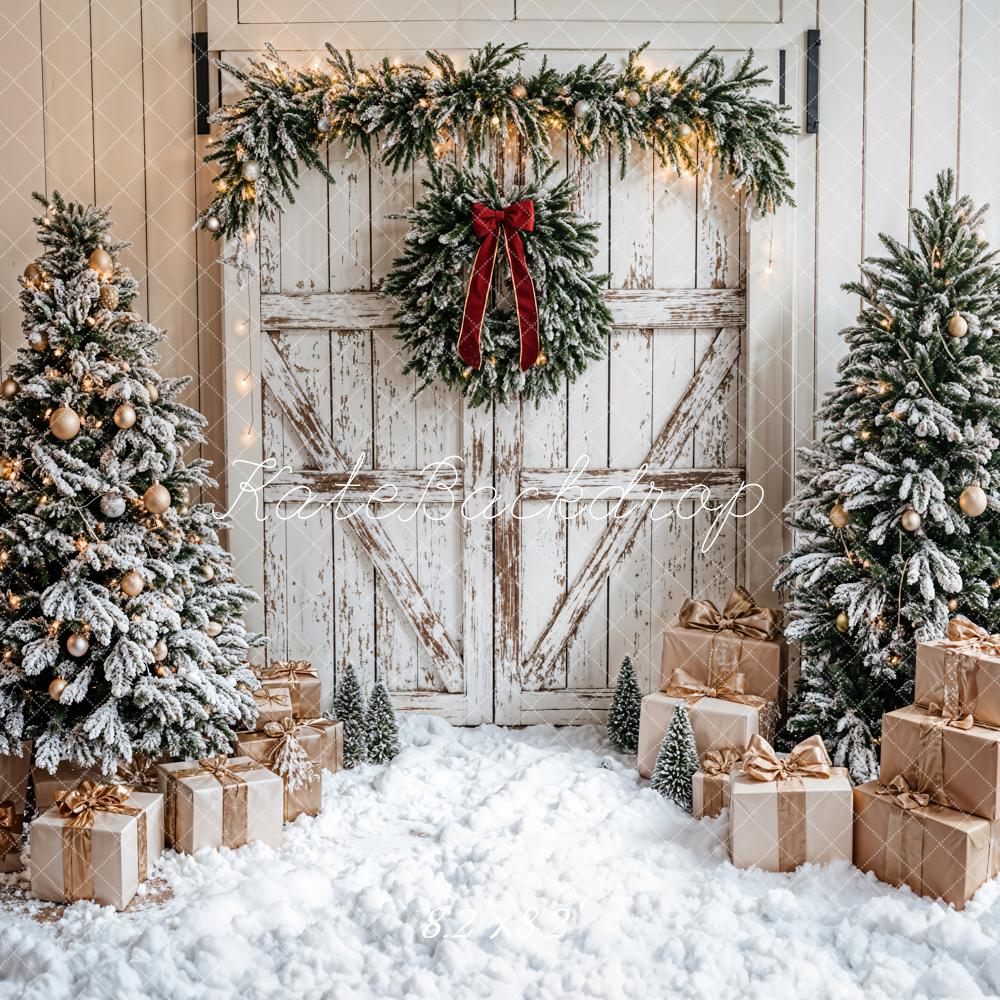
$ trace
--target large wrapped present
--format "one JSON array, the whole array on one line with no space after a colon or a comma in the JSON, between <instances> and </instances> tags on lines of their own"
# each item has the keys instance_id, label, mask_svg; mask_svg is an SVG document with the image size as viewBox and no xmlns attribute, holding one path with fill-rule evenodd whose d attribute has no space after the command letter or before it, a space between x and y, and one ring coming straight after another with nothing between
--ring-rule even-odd
<instances>
[{"instance_id":1,"label":"large wrapped present","mask_svg":"<svg viewBox=\"0 0 1000 1000\"><path fill-rule=\"evenodd\" d=\"M998 872L997 838L1000 831L996 822L932 803L928 794L912 789L902 776L898 776L887 786L873 781L855 788L854 863L860 870L872 872L879 879L895 886L907 885L918 895L939 898L961 910L980 886Z\"/></svg>"},{"instance_id":2,"label":"large wrapped present","mask_svg":"<svg viewBox=\"0 0 1000 1000\"><path fill-rule=\"evenodd\" d=\"M41 900L64 902L86 899L121 909L127 905L163 850L163 798L159 794L135 792L123 785L100 785L84 780L76 788L59 793L59 802L31 822L30 841L32 895Z\"/></svg>"},{"instance_id":3,"label":"large wrapped present","mask_svg":"<svg viewBox=\"0 0 1000 1000\"><path fill-rule=\"evenodd\" d=\"M56 802L59 793L72 790L83 781L90 781L95 784L107 783L109 779L96 767L84 767L63 760L54 773L37 766L32 766L32 776L35 792L35 812L40 813L52 807Z\"/></svg>"},{"instance_id":4,"label":"large wrapped present","mask_svg":"<svg viewBox=\"0 0 1000 1000\"><path fill-rule=\"evenodd\" d=\"M692 816L697 819L718 816L729 804L730 771L740 763L743 751L735 748L708 751L702 758L700 768L694 775L692 781Z\"/></svg>"},{"instance_id":5,"label":"large wrapped present","mask_svg":"<svg viewBox=\"0 0 1000 1000\"><path fill-rule=\"evenodd\" d=\"M971 716L981 723L1000 727L1000 635L991 635L967 619L957 617L949 621L946 638L917 644L914 702L950 720Z\"/></svg>"},{"instance_id":6,"label":"large wrapped present","mask_svg":"<svg viewBox=\"0 0 1000 1000\"><path fill-rule=\"evenodd\" d=\"M321 684L318 672L308 661L273 661L259 671L259 676L264 688L287 688L291 696L293 717L301 719L311 719L320 717L322 713L321 698Z\"/></svg>"},{"instance_id":7,"label":"large wrapped present","mask_svg":"<svg viewBox=\"0 0 1000 1000\"><path fill-rule=\"evenodd\" d=\"M339 771L343 766L343 723L324 719L304 720L283 719L265 724L263 732L242 732L237 734L237 752L262 764L280 776L284 784L284 818L287 823L302 814L318 816L322 805L322 770Z\"/></svg>"},{"instance_id":8,"label":"large wrapped present","mask_svg":"<svg viewBox=\"0 0 1000 1000\"><path fill-rule=\"evenodd\" d=\"M21 860L23 825L30 771L31 741L24 741L21 745L21 755L0 755L0 872L7 873L21 870L24 866Z\"/></svg>"},{"instance_id":9,"label":"large wrapped present","mask_svg":"<svg viewBox=\"0 0 1000 1000\"><path fill-rule=\"evenodd\" d=\"M262 731L265 725L272 722L293 718L293 705L291 691L287 685L275 685L271 686L263 686L252 694L258 713L255 731Z\"/></svg>"},{"instance_id":10,"label":"large wrapped present","mask_svg":"<svg viewBox=\"0 0 1000 1000\"><path fill-rule=\"evenodd\" d=\"M164 796L165 834L168 843L177 850L191 854L202 848L237 847L258 840L277 849L282 843L283 784L281 778L256 761L244 756L229 758L219 756L189 761L165 763L158 766L159 787Z\"/></svg>"},{"instance_id":11,"label":"large wrapped present","mask_svg":"<svg viewBox=\"0 0 1000 1000\"><path fill-rule=\"evenodd\" d=\"M661 689L668 688L675 669L681 669L701 683L713 683L713 679L743 675L745 691L775 703L780 712L784 712L787 700L788 678L787 646L781 633L781 613L775 610L758 608L745 588L736 587L721 613L712 601L687 599L681 607L677 625L669 627L664 632L661 662Z\"/></svg>"},{"instance_id":12,"label":"large wrapped present","mask_svg":"<svg viewBox=\"0 0 1000 1000\"><path fill-rule=\"evenodd\" d=\"M846 769L833 767L821 737L814 735L798 744L788 755L779 757L767 741L754 735L744 756L741 769L732 773L730 788L730 854L733 864L742 868L757 867L767 871L788 872L805 863L823 863L838 859L851 861L853 804L851 783Z\"/></svg>"},{"instance_id":13,"label":"large wrapped present","mask_svg":"<svg viewBox=\"0 0 1000 1000\"><path fill-rule=\"evenodd\" d=\"M700 757L711 750L731 748L744 749L756 732L772 738L777 714L776 707L765 699L714 688L719 697L712 697L681 683L668 688L666 692L657 692L643 697L641 705L638 757L638 769L641 776L648 778L652 773L660 747L677 705L685 703L688 707L697 750Z\"/></svg>"},{"instance_id":14,"label":"large wrapped present","mask_svg":"<svg viewBox=\"0 0 1000 1000\"><path fill-rule=\"evenodd\" d=\"M1000 819L1000 730L977 725L967 715L951 721L918 706L910 706L883 715L880 761L880 781L886 786L901 774L911 787L926 791L933 802L992 820Z\"/></svg>"}]
</instances>

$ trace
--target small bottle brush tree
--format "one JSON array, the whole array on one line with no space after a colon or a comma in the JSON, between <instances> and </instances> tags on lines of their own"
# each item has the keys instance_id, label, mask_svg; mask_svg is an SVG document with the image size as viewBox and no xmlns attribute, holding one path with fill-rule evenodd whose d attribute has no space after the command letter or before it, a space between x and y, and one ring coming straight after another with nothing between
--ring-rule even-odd
<instances>
[{"instance_id":1,"label":"small bottle brush tree","mask_svg":"<svg viewBox=\"0 0 1000 1000\"><path fill-rule=\"evenodd\" d=\"M1000 624L1000 538L998 532L1000 469L1000 268L978 232L983 213L966 196L957 200L951 171L940 174L925 211L911 210L912 239L909 247L883 235L886 256L865 261L860 281L843 286L862 301L856 325L843 332L850 349L839 367L839 377L818 415L827 429L819 442L802 453L801 487L788 512L798 538L775 585L789 592L792 619L785 635L802 646L802 671L787 730L796 739L820 731L833 751L835 764L847 766L855 782L876 777L882 714L912 700L916 643L942 637L950 615L959 611L994 632Z\"/></svg>"},{"instance_id":2,"label":"small bottle brush tree","mask_svg":"<svg viewBox=\"0 0 1000 1000\"><path fill-rule=\"evenodd\" d=\"M660 748L650 781L650 787L689 812L693 809L692 780L700 765L687 706L682 704L675 709Z\"/></svg>"},{"instance_id":3,"label":"small bottle brush tree","mask_svg":"<svg viewBox=\"0 0 1000 1000\"><path fill-rule=\"evenodd\" d=\"M246 632L241 617L254 594L234 581L229 558L218 542L219 518L210 504L192 504L189 491L213 484L204 461L186 462L182 452L203 442L204 417L175 399L187 380L160 378L155 347L164 334L129 309L139 285L120 261L106 210L66 203L56 195L37 221L44 254L26 268L20 295L29 347L20 349L0 389L0 751L17 753L20 739L33 739L35 763L52 770L63 760L109 772L135 757L199 757L228 751L236 731L256 718L251 689L258 685L247 662L248 649L263 640Z\"/></svg>"},{"instance_id":4,"label":"small bottle brush tree","mask_svg":"<svg viewBox=\"0 0 1000 1000\"><path fill-rule=\"evenodd\" d=\"M366 717L366 739L369 762L379 764L387 763L399 753L399 737L397 721L388 690L380 680L375 685L368 706Z\"/></svg>"},{"instance_id":5,"label":"small bottle brush tree","mask_svg":"<svg viewBox=\"0 0 1000 1000\"><path fill-rule=\"evenodd\" d=\"M617 682L608 714L607 729L609 739L612 745L621 752L635 754L638 749L639 725L642 696L630 658L626 656L620 668Z\"/></svg>"},{"instance_id":6,"label":"small bottle brush tree","mask_svg":"<svg viewBox=\"0 0 1000 1000\"><path fill-rule=\"evenodd\" d=\"M344 768L352 768L367 761L369 757L366 728L366 714L365 699L355 672L353 665L348 665L345 671L335 698L335 716L344 726Z\"/></svg>"}]
</instances>

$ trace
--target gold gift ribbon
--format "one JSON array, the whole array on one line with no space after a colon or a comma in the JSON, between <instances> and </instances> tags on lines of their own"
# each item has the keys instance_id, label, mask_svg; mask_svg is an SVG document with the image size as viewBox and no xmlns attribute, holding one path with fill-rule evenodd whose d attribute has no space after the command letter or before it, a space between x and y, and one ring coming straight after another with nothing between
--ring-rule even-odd
<instances>
[{"instance_id":1,"label":"gold gift ribbon","mask_svg":"<svg viewBox=\"0 0 1000 1000\"><path fill-rule=\"evenodd\" d=\"M164 772L167 776L164 807L165 817L165 832L172 846L177 843L177 821L176 800L178 785L182 779L208 773L214 776L223 788L222 805L222 846L233 848L245 845L248 837L247 786L239 773L261 769L256 761L236 763L223 756L198 759L198 766Z\"/></svg>"},{"instance_id":2,"label":"gold gift ribbon","mask_svg":"<svg viewBox=\"0 0 1000 1000\"><path fill-rule=\"evenodd\" d=\"M672 697L682 698L688 705L693 705L703 698L714 698L737 703L763 710L770 703L762 697L745 693L745 674L734 671L720 678L710 676L709 683L705 684L682 668L675 668L672 674L670 684L662 692Z\"/></svg>"},{"instance_id":3,"label":"gold gift ribbon","mask_svg":"<svg viewBox=\"0 0 1000 1000\"><path fill-rule=\"evenodd\" d=\"M148 840L146 814L143 808L125 805L132 792L125 784L102 785L84 779L73 789L56 792L56 806L59 816L66 820L63 829L63 890L67 902L93 898L93 847L92 834L96 812L106 812L136 817L138 882L145 882L148 876Z\"/></svg>"},{"instance_id":4,"label":"gold gift ribbon","mask_svg":"<svg viewBox=\"0 0 1000 1000\"><path fill-rule=\"evenodd\" d=\"M291 796L295 790L291 785L288 775L279 766L278 761L285 754L286 748L290 743L298 746L302 753L306 753L298 738L299 731L305 727L320 733L326 728L337 726L335 721L324 719L298 720L285 718L265 724L263 731L267 736L275 741L265 758L268 767L283 778L283 800L285 820L290 821L295 808ZM310 759L305 779L298 784L307 784L318 779L315 762Z\"/></svg>"},{"instance_id":5,"label":"gold gift ribbon","mask_svg":"<svg viewBox=\"0 0 1000 1000\"><path fill-rule=\"evenodd\" d=\"M709 750L702 758L701 769L704 774L703 789L703 812L705 816L717 816L724 806L724 790L731 770L741 760L741 752L733 747L717 750Z\"/></svg>"},{"instance_id":6,"label":"gold gift ribbon","mask_svg":"<svg viewBox=\"0 0 1000 1000\"><path fill-rule=\"evenodd\" d=\"M922 895L924 891L922 868L925 809L931 808L931 797L929 792L909 783L902 775L898 775L887 785L879 785L875 790L877 795L887 798L896 808L891 809L885 845L884 879L891 884L898 885L906 884L917 894Z\"/></svg>"},{"instance_id":7,"label":"gold gift ribbon","mask_svg":"<svg viewBox=\"0 0 1000 1000\"><path fill-rule=\"evenodd\" d=\"M778 869L783 872L792 871L806 860L806 790L802 778L828 779L832 772L832 764L822 739L817 733L795 746L787 757L779 758L770 743L758 734L754 734L751 739L742 761L742 771L755 781L777 782L778 845Z\"/></svg>"},{"instance_id":8,"label":"gold gift ribbon","mask_svg":"<svg viewBox=\"0 0 1000 1000\"><path fill-rule=\"evenodd\" d=\"M318 670L308 661L298 660L274 661L269 665L261 669L258 675L260 679L265 680L279 679L287 682L293 706L293 714L301 713L301 679L319 679Z\"/></svg>"},{"instance_id":9,"label":"gold gift ribbon","mask_svg":"<svg viewBox=\"0 0 1000 1000\"><path fill-rule=\"evenodd\" d=\"M136 790L154 792L158 791L158 782L156 764L152 758L137 755L132 761L119 765L118 774L122 781Z\"/></svg>"},{"instance_id":10,"label":"gold gift ribbon","mask_svg":"<svg viewBox=\"0 0 1000 1000\"><path fill-rule=\"evenodd\" d=\"M16 851L20 854L22 826L22 817L17 814L13 801L8 799L0 802L0 857Z\"/></svg>"},{"instance_id":11,"label":"gold gift ribbon","mask_svg":"<svg viewBox=\"0 0 1000 1000\"><path fill-rule=\"evenodd\" d=\"M278 688L262 688L254 692L253 696L255 700L263 702L265 707L272 708L279 707L283 707L284 698L283 696L285 692Z\"/></svg>"},{"instance_id":12,"label":"gold gift ribbon","mask_svg":"<svg viewBox=\"0 0 1000 1000\"><path fill-rule=\"evenodd\" d=\"M779 633L781 621L780 613L773 609L763 609L756 606L750 594L745 588L738 586L733 590L721 613L712 601L687 598L681 608L679 615L679 623L682 627L717 632L731 632L743 637L769 641L775 639Z\"/></svg>"},{"instance_id":13,"label":"gold gift ribbon","mask_svg":"<svg viewBox=\"0 0 1000 1000\"><path fill-rule=\"evenodd\" d=\"M945 652L944 674L940 686L930 695L928 708L933 714L940 715L949 725L966 730L973 726L976 695L977 655L1000 656L1000 635L992 634L965 618L957 617L949 621L945 639L938 644Z\"/></svg>"}]
</instances>

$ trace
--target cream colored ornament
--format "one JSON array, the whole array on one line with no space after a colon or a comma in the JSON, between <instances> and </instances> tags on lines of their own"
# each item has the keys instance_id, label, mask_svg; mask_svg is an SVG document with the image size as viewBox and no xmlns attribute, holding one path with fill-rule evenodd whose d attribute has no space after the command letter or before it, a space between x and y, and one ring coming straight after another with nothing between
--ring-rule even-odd
<instances>
[{"instance_id":1,"label":"cream colored ornament","mask_svg":"<svg viewBox=\"0 0 1000 1000\"><path fill-rule=\"evenodd\" d=\"M844 506L838 503L833 505L829 512L828 516L831 523L835 528L842 529L847 526L850 520L850 514Z\"/></svg>"},{"instance_id":2,"label":"cream colored ornament","mask_svg":"<svg viewBox=\"0 0 1000 1000\"><path fill-rule=\"evenodd\" d=\"M121 578L120 583L122 592L131 597L135 597L142 593L145 586L145 580L141 573L134 570L126 572Z\"/></svg>"},{"instance_id":3,"label":"cream colored ornament","mask_svg":"<svg viewBox=\"0 0 1000 1000\"><path fill-rule=\"evenodd\" d=\"M968 323L964 317L959 313L955 312L950 317L947 324L947 329L950 336L956 339L966 336L968 329Z\"/></svg>"},{"instance_id":4,"label":"cream colored ornament","mask_svg":"<svg viewBox=\"0 0 1000 1000\"><path fill-rule=\"evenodd\" d=\"M79 658L85 656L89 649L89 640L85 634L81 633L72 633L67 640L67 651L71 656Z\"/></svg>"},{"instance_id":5,"label":"cream colored ornament","mask_svg":"<svg viewBox=\"0 0 1000 1000\"><path fill-rule=\"evenodd\" d=\"M837 616L835 622L836 627L839 632L844 633L848 631L850 626L849 617L845 611L840 611Z\"/></svg>"},{"instance_id":6,"label":"cream colored ornament","mask_svg":"<svg viewBox=\"0 0 1000 1000\"><path fill-rule=\"evenodd\" d=\"M948 608L951 613L957 611L959 604L958 600L955 598L950 598L947 603Z\"/></svg>"},{"instance_id":7,"label":"cream colored ornament","mask_svg":"<svg viewBox=\"0 0 1000 1000\"><path fill-rule=\"evenodd\" d=\"M959 506L965 516L970 517L978 517L986 511L988 504L987 494L978 483L973 483L962 490L959 499Z\"/></svg>"},{"instance_id":8,"label":"cream colored ornament","mask_svg":"<svg viewBox=\"0 0 1000 1000\"><path fill-rule=\"evenodd\" d=\"M0 385L0 394L6 399L11 399L16 396L20 388L19 383L14 379L8 376Z\"/></svg>"},{"instance_id":9,"label":"cream colored ornament","mask_svg":"<svg viewBox=\"0 0 1000 1000\"><path fill-rule=\"evenodd\" d=\"M98 247L90 255L88 261L89 268L93 270L103 277L110 277L113 270L113 260L110 254L104 248Z\"/></svg>"},{"instance_id":10,"label":"cream colored ornament","mask_svg":"<svg viewBox=\"0 0 1000 1000\"><path fill-rule=\"evenodd\" d=\"M258 162L254 160L247 160L242 164L241 171L241 175L245 181L256 182L260 176L260 166Z\"/></svg>"},{"instance_id":11,"label":"cream colored ornament","mask_svg":"<svg viewBox=\"0 0 1000 1000\"><path fill-rule=\"evenodd\" d=\"M201 579L206 582L210 581L214 578L215 574L213 567L209 564L206 564L201 567L199 572Z\"/></svg>"},{"instance_id":12,"label":"cream colored ornament","mask_svg":"<svg viewBox=\"0 0 1000 1000\"><path fill-rule=\"evenodd\" d=\"M920 529L922 522L921 516L916 510L908 509L902 514L901 521L902 527L909 532L915 532Z\"/></svg>"},{"instance_id":13,"label":"cream colored ornament","mask_svg":"<svg viewBox=\"0 0 1000 1000\"><path fill-rule=\"evenodd\" d=\"M134 407L128 403L122 403L116 409L114 415L114 423L121 429L126 429L130 428L135 424L137 417Z\"/></svg>"},{"instance_id":14,"label":"cream colored ornament","mask_svg":"<svg viewBox=\"0 0 1000 1000\"><path fill-rule=\"evenodd\" d=\"M169 650L166 642L162 639L158 639L152 648L152 652L155 660L162 661L166 659Z\"/></svg>"},{"instance_id":15,"label":"cream colored ornament","mask_svg":"<svg viewBox=\"0 0 1000 1000\"><path fill-rule=\"evenodd\" d=\"M206 219L205 228L211 233L215 233L219 231L221 227L221 221L216 215L211 215Z\"/></svg>"},{"instance_id":16,"label":"cream colored ornament","mask_svg":"<svg viewBox=\"0 0 1000 1000\"><path fill-rule=\"evenodd\" d=\"M525 99L528 95L527 87L522 83L517 83L512 86L510 92L511 95L514 99L521 100Z\"/></svg>"},{"instance_id":17,"label":"cream colored ornament","mask_svg":"<svg viewBox=\"0 0 1000 1000\"><path fill-rule=\"evenodd\" d=\"M51 699L59 701L63 692L69 683L63 677L55 677L50 683L48 687L48 692Z\"/></svg>"},{"instance_id":18,"label":"cream colored ornament","mask_svg":"<svg viewBox=\"0 0 1000 1000\"><path fill-rule=\"evenodd\" d=\"M641 101L641 96L636 90L631 90L625 93L625 103L631 108L637 107Z\"/></svg>"},{"instance_id":19,"label":"cream colored ornament","mask_svg":"<svg viewBox=\"0 0 1000 1000\"><path fill-rule=\"evenodd\" d=\"M144 505L147 511L153 514L161 514L169 508L171 503L171 496L168 490L162 484L154 483L143 493L143 499Z\"/></svg>"},{"instance_id":20,"label":"cream colored ornament","mask_svg":"<svg viewBox=\"0 0 1000 1000\"><path fill-rule=\"evenodd\" d=\"M210 637L214 638L221 634L223 627L219 622L213 621L209 621L205 627L204 632Z\"/></svg>"},{"instance_id":21,"label":"cream colored ornament","mask_svg":"<svg viewBox=\"0 0 1000 1000\"><path fill-rule=\"evenodd\" d=\"M72 439L80 432L81 422L79 415L70 407L62 406L55 410L50 417L49 426L54 436L60 440L67 441Z\"/></svg>"},{"instance_id":22,"label":"cream colored ornament","mask_svg":"<svg viewBox=\"0 0 1000 1000\"><path fill-rule=\"evenodd\" d=\"M157 386L152 383L146 383L145 387L149 396L150 403L156 403L159 398L159 392Z\"/></svg>"}]
</instances>

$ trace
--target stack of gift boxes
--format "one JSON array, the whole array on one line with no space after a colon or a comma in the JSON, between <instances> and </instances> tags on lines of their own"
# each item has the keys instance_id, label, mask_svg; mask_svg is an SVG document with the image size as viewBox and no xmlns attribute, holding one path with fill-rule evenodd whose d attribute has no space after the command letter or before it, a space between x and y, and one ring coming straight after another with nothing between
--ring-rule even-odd
<instances>
[{"instance_id":1,"label":"stack of gift boxes","mask_svg":"<svg viewBox=\"0 0 1000 1000\"><path fill-rule=\"evenodd\" d=\"M879 779L852 789L846 769L834 767L819 735L803 740L787 754L776 754L770 742L787 700L787 656L777 612L756 608L746 591L737 589L721 612L710 602L689 600L682 607L677 626L665 630L659 691L642 698L638 763L640 774L649 778L675 708L686 702L701 766L693 780L693 815L714 816L729 807L729 851L734 865L789 872L804 863L845 860L889 883L963 907L976 889L1000 870L1000 640L961 618L951 621L947 639L918 645L914 705L884 715Z\"/></svg>"},{"instance_id":2,"label":"stack of gift boxes","mask_svg":"<svg viewBox=\"0 0 1000 1000\"><path fill-rule=\"evenodd\" d=\"M35 816L30 825L30 870L33 897L59 903L85 899L122 909L131 901L166 845L187 853L203 848L238 847L256 840L277 848L281 844L283 823L303 814L315 815L321 810L322 770L338 771L343 765L343 724L320 718L320 682L317 671L305 662L274 663L261 673L262 687L254 696L260 710L257 731L237 733L235 755L180 761L137 760L121 768L113 783L99 774L62 763L54 774L30 766L31 744L23 744L21 756L0 757L0 872L18 871L22 866L22 835L30 771L35 793Z\"/></svg>"}]
</instances>

